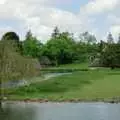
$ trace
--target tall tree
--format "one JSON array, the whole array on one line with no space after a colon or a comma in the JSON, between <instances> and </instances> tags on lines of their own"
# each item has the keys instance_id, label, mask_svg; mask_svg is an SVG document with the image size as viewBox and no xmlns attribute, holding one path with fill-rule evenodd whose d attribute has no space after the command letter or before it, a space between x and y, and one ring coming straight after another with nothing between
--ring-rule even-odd
<instances>
[{"instance_id":1,"label":"tall tree","mask_svg":"<svg viewBox=\"0 0 120 120\"><path fill-rule=\"evenodd\" d=\"M88 32L83 32L85 33L80 34L80 41L87 44L93 44L97 42L96 37Z\"/></svg>"},{"instance_id":2,"label":"tall tree","mask_svg":"<svg viewBox=\"0 0 120 120\"><path fill-rule=\"evenodd\" d=\"M59 36L60 32L58 27L56 26L54 29L51 37L53 38L57 38Z\"/></svg>"},{"instance_id":3,"label":"tall tree","mask_svg":"<svg viewBox=\"0 0 120 120\"><path fill-rule=\"evenodd\" d=\"M120 34L119 32L118 39L118 44L120 44Z\"/></svg>"},{"instance_id":4,"label":"tall tree","mask_svg":"<svg viewBox=\"0 0 120 120\"><path fill-rule=\"evenodd\" d=\"M43 54L43 55L48 57L52 62L53 64L57 66L57 65L61 64L70 63L72 62L74 50L73 49L74 42L73 39L68 32L62 32L62 34L61 32L57 38L51 38L44 47Z\"/></svg>"},{"instance_id":5,"label":"tall tree","mask_svg":"<svg viewBox=\"0 0 120 120\"><path fill-rule=\"evenodd\" d=\"M26 40L31 40L33 37L33 35L30 29L26 34L25 39Z\"/></svg>"},{"instance_id":6,"label":"tall tree","mask_svg":"<svg viewBox=\"0 0 120 120\"><path fill-rule=\"evenodd\" d=\"M107 37L107 43L109 44L113 44L114 43L114 39L111 33L109 33Z\"/></svg>"},{"instance_id":7,"label":"tall tree","mask_svg":"<svg viewBox=\"0 0 120 120\"><path fill-rule=\"evenodd\" d=\"M42 46L42 43L41 42L37 40L37 38L32 35L31 31L28 31L26 35L25 41L23 43L23 54L26 56L30 56L34 58L40 57L41 50Z\"/></svg>"}]
</instances>

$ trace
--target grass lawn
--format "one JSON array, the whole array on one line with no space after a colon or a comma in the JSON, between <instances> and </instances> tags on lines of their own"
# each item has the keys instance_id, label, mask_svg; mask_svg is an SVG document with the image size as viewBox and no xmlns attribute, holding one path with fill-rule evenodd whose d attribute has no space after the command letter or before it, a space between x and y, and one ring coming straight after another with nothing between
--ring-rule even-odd
<instances>
[{"instance_id":1,"label":"grass lawn","mask_svg":"<svg viewBox=\"0 0 120 120\"><path fill-rule=\"evenodd\" d=\"M84 100L101 99L107 99L120 96L120 71L114 70L113 71L109 70L94 70L92 71L88 71L74 72L74 73L70 75L66 75L59 77L51 79L52 80L45 81L30 85L29 87L22 87L11 91L10 94L11 94L10 99L47 99L51 101L70 100L74 99L75 100L79 99Z\"/></svg>"},{"instance_id":2,"label":"grass lawn","mask_svg":"<svg viewBox=\"0 0 120 120\"><path fill-rule=\"evenodd\" d=\"M70 68L77 69L87 69L89 65L87 64L89 63L82 63L80 64L71 64L61 65L58 67L56 68L61 68L72 69Z\"/></svg>"},{"instance_id":3,"label":"grass lawn","mask_svg":"<svg viewBox=\"0 0 120 120\"><path fill-rule=\"evenodd\" d=\"M54 72L52 73L57 72L67 72L80 71L87 71L89 69L89 65L86 63L83 63L79 64L69 64L61 65L57 67L49 67L41 69L41 70L43 73L47 73L48 71L48 73L51 72L49 73Z\"/></svg>"}]
</instances>

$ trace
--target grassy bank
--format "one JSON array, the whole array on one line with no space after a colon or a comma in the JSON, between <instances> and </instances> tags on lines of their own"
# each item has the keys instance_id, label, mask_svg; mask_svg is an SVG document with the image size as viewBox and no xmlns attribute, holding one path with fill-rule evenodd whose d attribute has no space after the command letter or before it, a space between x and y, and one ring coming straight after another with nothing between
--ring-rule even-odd
<instances>
[{"instance_id":1,"label":"grassy bank","mask_svg":"<svg viewBox=\"0 0 120 120\"><path fill-rule=\"evenodd\" d=\"M74 74L68 75L67 75L51 79L51 80L41 82L36 84L32 84L28 87L23 87L10 91L9 94L10 94L9 99L16 99L20 100L25 99L41 99L45 100L46 99L50 101L62 101L76 100L89 100L87 101L94 100L98 100L102 99L106 100L120 96L120 71L113 70L115 71L107 70L95 70L93 71L89 71L83 72L85 71L77 72L72 73Z\"/></svg>"}]
</instances>

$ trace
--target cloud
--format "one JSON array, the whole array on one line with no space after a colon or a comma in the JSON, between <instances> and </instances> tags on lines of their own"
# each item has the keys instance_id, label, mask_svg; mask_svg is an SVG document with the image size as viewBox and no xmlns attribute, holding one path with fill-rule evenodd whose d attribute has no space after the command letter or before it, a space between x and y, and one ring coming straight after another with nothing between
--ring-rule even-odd
<instances>
[{"instance_id":1,"label":"cloud","mask_svg":"<svg viewBox=\"0 0 120 120\"><path fill-rule=\"evenodd\" d=\"M73 3L74 2L76 1L72 0L53 0L55 4L60 4L69 5Z\"/></svg>"},{"instance_id":2,"label":"cloud","mask_svg":"<svg viewBox=\"0 0 120 120\"><path fill-rule=\"evenodd\" d=\"M80 9L80 11L86 14L93 15L94 14L103 13L104 12L113 10L118 4L120 1L118 0L89 0L91 1L87 3L89 4L87 4Z\"/></svg>"},{"instance_id":3,"label":"cloud","mask_svg":"<svg viewBox=\"0 0 120 120\"><path fill-rule=\"evenodd\" d=\"M20 35L23 40L25 38L23 37L30 28L34 35L44 42L49 38L55 26L59 27L61 31L69 31L75 33L76 36L80 34L80 33L88 30L92 32L92 33L96 33L99 39L100 39L102 33L101 29L98 28L102 27L97 23L100 19L95 16L101 13L102 13L110 11L114 11L116 8L119 9L119 0L110 0L112 1L106 0L89 0L88 3L82 6L79 13L70 12L65 10L56 8L56 4L70 4L74 1L72 0L68 1L58 0L0 0L0 26L1 26L0 31L0 35L2 35L4 31L5 32L11 30L16 31ZM119 19L112 17L109 16L106 20L109 22L109 28L112 29L111 27L116 24L115 18L117 21L117 26L119 26ZM6 21L3 23L1 24L1 21ZM97 28L96 26L94 27L95 24L97 24ZM112 21L109 19L113 19ZM106 27L105 25L104 28Z\"/></svg>"},{"instance_id":4,"label":"cloud","mask_svg":"<svg viewBox=\"0 0 120 120\"><path fill-rule=\"evenodd\" d=\"M11 28L16 28L17 31L21 33L20 30L26 31L29 29L31 29L34 34L40 39L43 40L48 39L54 27L57 26L63 31L64 30L70 30L70 32L72 32L76 33L78 31L82 31L80 30L84 27L83 26L81 19L78 15L71 12L66 11L53 7L52 4L54 4L55 1L54 0L51 2L47 0L10 0L12 1L7 0L4 4L0 5L0 16L1 20L13 20L18 24L17 27L13 25L12 24Z\"/></svg>"},{"instance_id":5,"label":"cloud","mask_svg":"<svg viewBox=\"0 0 120 120\"><path fill-rule=\"evenodd\" d=\"M1 0L0 3L1 4L5 4L6 0Z\"/></svg>"},{"instance_id":6,"label":"cloud","mask_svg":"<svg viewBox=\"0 0 120 120\"><path fill-rule=\"evenodd\" d=\"M110 31L113 35L114 36L116 41L117 41L118 37L118 36L120 33L120 25L113 25L115 26L111 26Z\"/></svg>"},{"instance_id":7,"label":"cloud","mask_svg":"<svg viewBox=\"0 0 120 120\"><path fill-rule=\"evenodd\" d=\"M107 20L110 25L109 31L112 33L115 38L115 42L116 41L118 40L118 36L120 33L120 17L119 13L114 12L114 13L107 16ZM119 8L119 10L120 10L120 9Z\"/></svg>"},{"instance_id":8,"label":"cloud","mask_svg":"<svg viewBox=\"0 0 120 120\"><path fill-rule=\"evenodd\" d=\"M116 25L120 24L120 16L118 14L118 16L114 14L111 14L107 16L107 20L110 24L115 25Z\"/></svg>"}]
</instances>

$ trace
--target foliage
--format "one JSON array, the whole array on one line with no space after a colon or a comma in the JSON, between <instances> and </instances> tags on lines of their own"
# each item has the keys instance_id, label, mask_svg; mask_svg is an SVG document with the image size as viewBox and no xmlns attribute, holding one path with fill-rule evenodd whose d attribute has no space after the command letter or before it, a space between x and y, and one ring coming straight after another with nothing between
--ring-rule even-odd
<instances>
[{"instance_id":1,"label":"foliage","mask_svg":"<svg viewBox=\"0 0 120 120\"><path fill-rule=\"evenodd\" d=\"M19 36L14 32L8 32L4 34L2 38L2 40L15 40L18 44L19 40Z\"/></svg>"},{"instance_id":2,"label":"foliage","mask_svg":"<svg viewBox=\"0 0 120 120\"><path fill-rule=\"evenodd\" d=\"M8 32L4 34L2 38L2 42L4 39L4 41L8 41L10 43L11 42L13 46L16 50L18 52L22 54L23 51L22 47L22 43L21 43L18 35L14 32Z\"/></svg>"},{"instance_id":3,"label":"foliage","mask_svg":"<svg viewBox=\"0 0 120 120\"><path fill-rule=\"evenodd\" d=\"M74 42L72 38L68 32L62 32L64 33L60 33L59 36L58 36L54 38L54 37L52 38L46 43L42 52L44 53L41 53L45 56L47 56L52 62L52 64L55 64L57 66L59 64L72 63L74 52L73 48L74 46Z\"/></svg>"},{"instance_id":4,"label":"foliage","mask_svg":"<svg viewBox=\"0 0 120 120\"><path fill-rule=\"evenodd\" d=\"M23 53L25 56L29 56L35 58L36 58L40 57L41 51L42 43L39 42L35 36L34 38L32 34L29 30L26 35L25 41L23 43Z\"/></svg>"},{"instance_id":5,"label":"foliage","mask_svg":"<svg viewBox=\"0 0 120 120\"><path fill-rule=\"evenodd\" d=\"M38 73L38 69L36 68L34 64L36 62L30 58L25 57L21 56L21 54L20 53L16 51L16 49L15 45L17 45L12 41L6 40L2 40L4 41L0 41L0 101L1 99L2 92L1 88L1 84L6 81L11 80L17 80L22 79L27 77L31 77L37 75Z\"/></svg>"},{"instance_id":6,"label":"foliage","mask_svg":"<svg viewBox=\"0 0 120 120\"><path fill-rule=\"evenodd\" d=\"M96 37L88 32L82 33L81 36L81 40L78 42L77 43L73 35L74 34L72 34L68 32L60 32L59 28L57 27L55 27L52 34L51 33L51 38L46 42L48 43L43 44L35 37L33 35L31 31L28 31L25 37L25 41L22 42L23 50L23 55L25 56L29 56L35 58L37 58L40 62L42 64L46 66L53 65L58 66L62 64L76 63L89 62L92 56L93 58L96 56L99 49L99 47L97 43L96 42Z\"/></svg>"},{"instance_id":7,"label":"foliage","mask_svg":"<svg viewBox=\"0 0 120 120\"><path fill-rule=\"evenodd\" d=\"M116 67L120 67L120 45L118 44L107 44L106 49L105 47L105 51L103 51L101 56L101 60L103 63L103 65L113 68Z\"/></svg>"},{"instance_id":8,"label":"foliage","mask_svg":"<svg viewBox=\"0 0 120 120\"><path fill-rule=\"evenodd\" d=\"M50 66L51 64L51 63L50 59L46 56L41 56L39 62L40 60L40 64L42 65L42 67Z\"/></svg>"},{"instance_id":9,"label":"foliage","mask_svg":"<svg viewBox=\"0 0 120 120\"><path fill-rule=\"evenodd\" d=\"M95 44L97 42L96 37L88 32L83 32L85 33L80 34L80 42L88 44Z\"/></svg>"},{"instance_id":10,"label":"foliage","mask_svg":"<svg viewBox=\"0 0 120 120\"><path fill-rule=\"evenodd\" d=\"M54 38L60 37L59 36L60 32L57 26L54 28L54 29L51 37Z\"/></svg>"}]
</instances>

